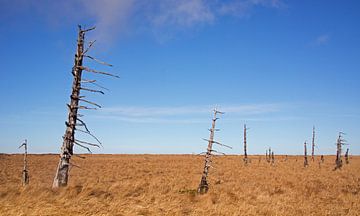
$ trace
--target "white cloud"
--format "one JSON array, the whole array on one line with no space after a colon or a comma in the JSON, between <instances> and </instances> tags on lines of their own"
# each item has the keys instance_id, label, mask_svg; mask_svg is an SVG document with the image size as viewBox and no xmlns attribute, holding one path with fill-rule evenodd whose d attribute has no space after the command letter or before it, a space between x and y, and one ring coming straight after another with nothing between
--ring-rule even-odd
<instances>
[{"instance_id":1,"label":"white cloud","mask_svg":"<svg viewBox=\"0 0 360 216\"><path fill-rule=\"evenodd\" d=\"M158 4L154 5L155 10L151 11L149 16L151 23L155 26L164 26L168 25L183 26L189 27L199 23L208 23L214 20L214 15L209 5L203 0L180 1L174 0L167 0L165 1L158 1Z\"/></svg>"},{"instance_id":2,"label":"white cloud","mask_svg":"<svg viewBox=\"0 0 360 216\"><path fill-rule=\"evenodd\" d=\"M214 0L186 0L182 1L174 0L154 0L150 1L132 0L85 0L63 1L35 1L13 0L8 8L13 11L11 15L16 16L26 10L34 11L42 16L53 28L57 28L62 25L74 24L84 24L88 26L96 25L97 29L95 37L103 43L110 43L115 40L120 36L127 33L130 29L150 29L151 32L169 32L180 28L185 29L204 24L210 24L222 16L227 15L239 17L250 14L255 7L281 8L284 4L279 0L232 0L226 1Z\"/></svg>"},{"instance_id":3,"label":"white cloud","mask_svg":"<svg viewBox=\"0 0 360 216\"><path fill-rule=\"evenodd\" d=\"M315 41L316 45L323 45L328 43L330 39L330 36L328 34L324 34L319 36L318 36Z\"/></svg>"},{"instance_id":4,"label":"white cloud","mask_svg":"<svg viewBox=\"0 0 360 216\"><path fill-rule=\"evenodd\" d=\"M218 12L222 15L232 15L238 17L248 16L251 12L253 8L258 7L281 8L285 6L286 5L279 0L234 0L232 1L227 2L220 4L219 3Z\"/></svg>"},{"instance_id":5,"label":"white cloud","mask_svg":"<svg viewBox=\"0 0 360 216\"><path fill-rule=\"evenodd\" d=\"M183 124L190 123L202 123L208 120L205 116L210 116L214 106L206 105L201 106L192 106L170 107L162 107L122 106L102 109L96 117L97 118L102 118L135 123L179 123ZM277 104L252 104L248 105L230 105L220 106L219 109L229 115L235 117L239 117L251 119L257 119L254 121L259 121L258 115L279 112L283 107L283 105Z\"/></svg>"}]
</instances>

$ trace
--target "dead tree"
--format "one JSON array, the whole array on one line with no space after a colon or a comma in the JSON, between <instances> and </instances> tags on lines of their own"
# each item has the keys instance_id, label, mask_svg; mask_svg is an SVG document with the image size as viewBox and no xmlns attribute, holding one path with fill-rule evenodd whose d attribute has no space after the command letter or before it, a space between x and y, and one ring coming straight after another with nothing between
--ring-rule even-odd
<instances>
[{"instance_id":1,"label":"dead tree","mask_svg":"<svg viewBox=\"0 0 360 216\"><path fill-rule=\"evenodd\" d=\"M308 165L307 149L307 144L305 140L304 145L304 167L307 167Z\"/></svg>"},{"instance_id":2,"label":"dead tree","mask_svg":"<svg viewBox=\"0 0 360 216\"><path fill-rule=\"evenodd\" d=\"M269 157L267 148L266 150L266 161L269 162L268 156Z\"/></svg>"},{"instance_id":3,"label":"dead tree","mask_svg":"<svg viewBox=\"0 0 360 216\"><path fill-rule=\"evenodd\" d=\"M268 161L266 162L270 163L272 158L272 154L271 147L269 147L268 154Z\"/></svg>"},{"instance_id":4,"label":"dead tree","mask_svg":"<svg viewBox=\"0 0 360 216\"><path fill-rule=\"evenodd\" d=\"M24 146L24 159L23 164L22 179L22 183L24 187L26 185L29 184L29 173L27 169L27 141L25 138L24 142L18 147L20 148Z\"/></svg>"},{"instance_id":5,"label":"dead tree","mask_svg":"<svg viewBox=\"0 0 360 216\"><path fill-rule=\"evenodd\" d=\"M315 126L313 126L312 141L312 161L316 160L314 158L315 154L314 156L315 146Z\"/></svg>"},{"instance_id":6,"label":"dead tree","mask_svg":"<svg viewBox=\"0 0 360 216\"><path fill-rule=\"evenodd\" d=\"M84 121L80 117L84 116L77 112L82 109L87 110L101 108L101 106L91 101L84 99L86 97L80 94L81 91L85 91L90 92L104 94L104 92L99 90L93 89L86 86L91 84L101 88L103 88L96 83L96 80L90 80L82 79L82 75L84 71L86 72L110 76L119 77L109 73L96 70L83 66L84 57L90 59L107 66L113 66L88 55L88 52L93 45L95 41L90 42L87 48L84 48L85 40L85 33L95 29L95 27L87 29L83 29L79 24L78 29L77 49L75 56L74 65L72 69L73 80L72 91L70 98L70 104L67 104L69 112L68 113L68 119L65 123L66 127L65 133L63 137L63 143L61 148L60 159L53 183L53 188L56 188L66 186L68 182L70 160L73 154L74 156L73 148L74 144L85 149L91 153L89 146L100 147L101 143L89 130ZM90 136L96 140L96 143L92 143L75 139L75 131L84 133ZM80 102L90 105L90 107L86 105L81 105Z\"/></svg>"},{"instance_id":7,"label":"dead tree","mask_svg":"<svg viewBox=\"0 0 360 216\"><path fill-rule=\"evenodd\" d=\"M345 154L345 158L346 164L349 164L349 149L348 147Z\"/></svg>"},{"instance_id":8,"label":"dead tree","mask_svg":"<svg viewBox=\"0 0 360 216\"><path fill-rule=\"evenodd\" d=\"M243 159L245 164L249 163L248 162L247 149L247 131L248 127L247 129L246 124L244 124L244 157Z\"/></svg>"},{"instance_id":9,"label":"dead tree","mask_svg":"<svg viewBox=\"0 0 360 216\"><path fill-rule=\"evenodd\" d=\"M345 134L343 132L339 132L339 135L337 141L337 151L335 163L336 166L335 166L334 170L339 169L341 169L342 165L341 153L342 151L342 145L346 144L345 143L345 141L342 136L343 135Z\"/></svg>"},{"instance_id":10,"label":"dead tree","mask_svg":"<svg viewBox=\"0 0 360 216\"><path fill-rule=\"evenodd\" d=\"M272 150L271 155L271 164L274 165L275 161L274 153Z\"/></svg>"},{"instance_id":11,"label":"dead tree","mask_svg":"<svg viewBox=\"0 0 360 216\"><path fill-rule=\"evenodd\" d=\"M209 186L207 179L209 172L209 168L211 167L212 157L214 153L219 153L224 154L213 149L213 144L215 144L229 148L233 148L232 147L222 144L216 141L214 141L214 132L220 130L215 128L216 121L220 118L217 118L217 114L224 114L224 113L219 111L216 109L214 109L214 116L212 120L212 125L210 130L209 128L210 134L210 135L209 139L203 139L208 142L207 152L205 154L205 161L203 173L201 179L201 181L198 188L198 193L203 194L208 192Z\"/></svg>"}]
</instances>

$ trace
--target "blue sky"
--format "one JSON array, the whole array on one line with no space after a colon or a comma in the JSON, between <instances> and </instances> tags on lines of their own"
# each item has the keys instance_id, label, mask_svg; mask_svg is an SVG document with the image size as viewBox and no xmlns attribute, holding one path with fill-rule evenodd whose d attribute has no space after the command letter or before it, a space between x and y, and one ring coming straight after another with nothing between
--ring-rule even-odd
<instances>
[{"instance_id":1,"label":"blue sky","mask_svg":"<svg viewBox=\"0 0 360 216\"><path fill-rule=\"evenodd\" d=\"M93 153L199 153L205 150L207 143L201 138L207 138L214 105L226 112L217 123L220 130L214 138L235 148L231 150L217 148L229 154L242 154L242 132L244 123L248 124L248 150L250 154L263 154L270 145L277 154L302 154L304 140L311 142L312 126L316 125L316 151L320 154L334 154L336 139L339 131L345 131L351 154L360 154L360 84L360 18L358 1L305 1L247 0L210 1L200 0L178 1L168 0L138 1L134 0L112 1L50 1L0 0L0 64L1 68L0 95L2 102L0 109L0 152L11 153L22 152L16 148L24 138L28 139L30 152L35 153L59 152L64 131L71 85L71 70L76 43L77 23L88 27L96 25L97 29L86 36L88 40L97 39L90 54L113 64L114 68L107 68L87 60L84 65L118 74L120 79L84 74L88 78L94 78L109 89L104 95L85 94L103 106L102 110L84 112L86 121L90 129L103 142L104 148L93 149ZM86 151L75 146L77 153ZM90 141L91 137L81 137Z\"/></svg>"}]
</instances>

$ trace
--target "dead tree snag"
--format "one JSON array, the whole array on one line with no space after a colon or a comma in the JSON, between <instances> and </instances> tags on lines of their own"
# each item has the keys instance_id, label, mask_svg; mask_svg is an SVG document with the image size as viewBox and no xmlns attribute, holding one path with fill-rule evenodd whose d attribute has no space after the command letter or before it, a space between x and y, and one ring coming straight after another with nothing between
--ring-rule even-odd
<instances>
[{"instance_id":1,"label":"dead tree snag","mask_svg":"<svg viewBox=\"0 0 360 216\"><path fill-rule=\"evenodd\" d=\"M210 135L209 139L205 139L203 140L208 141L208 145L206 154L205 155L205 161L203 173L201 179L201 181L198 188L198 193L203 194L208 192L209 186L207 179L209 172L209 168L211 167L212 157L213 153L219 153L215 150L213 150L213 144L215 144L229 148L233 148L232 147L222 144L216 141L214 141L214 132L220 130L215 128L216 121L220 118L217 118L217 114L224 114L224 113L219 111L216 109L214 109L214 116L212 120L212 125L210 130L209 128L210 134Z\"/></svg>"},{"instance_id":2,"label":"dead tree snag","mask_svg":"<svg viewBox=\"0 0 360 216\"><path fill-rule=\"evenodd\" d=\"M83 66L83 61L85 57L104 65L111 66L111 65L96 59L86 54L93 45L95 41L90 42L86 49L84 49L85 39L85 33L95 29L95 27L88 29L83 29L79 24L78 29L77 49L75 56L74 65L72 69L73 80L72 91L70 98L70 104L67 104L69 110L68 115L68 119L65 123L66 127L65 133L63 137L63 143L61 148L60 159L53 183L53 188L56 188L66 186L68 182L70 160L73 154L74 156L73 148L74 144L87 150L91 153L89 146L93 146L100 147L101 144L99 140L89 131L87 126L83 120L78 117L84 116L77 112L83 108L84 110L101 108L101 106L93 102L84 99L85 96L80 95L81 90L91 92L105 94L102 91L88 88L81 85L92 84L100 87L96 84L96 80L82 80L83 71L116 77L119 77L108 73L94 70L87 67ZM95 139L97 143L91 143L75 139L75 130L89 135ZM82 102L95 107L90 107L79 104ZM81 126L83 130L79 128Z\"/></svg>"},{"instance_id":3,"label":"dead tree snag","mask_svg":"<svg viewBox=\"0 0 360 216\"><path fill-rule=\"evenodd\" d=\"M342 145L346 144L345 143L345 141L342 136L343 135L345 134L343 132L339 132L339 135L337 141L337 152L336 156L335 165L336 165L334 170L339 169L341 169L342 165L341 153L342 151Z\"/></svg>"},{"instance_id":4,"label":"dead tree snag","mask_svg":"<svg viewBox=\"0 0 360 216\"><path fill-rule=\"evenodd\" d=\"M314 156L315 146L315 126L313 126L312 141L312 155L311 155L312 157L312 161L316 160L314 158L315 154Z\"/></svg>"},{"instance_id":5,"label":"dead tree snag","mask_svg":"<svg viewBox=\"0 0 360 216\"><path fill-rule=\"evenodd\" d=\"M349 149L348 147L345 154L345 158L346 164L349 164Z\"/></svg>"},{"instance_id":6,"label":"dead tree snag","mask_svg":"<svg viewBox=\"0 0 360 216\"><path fill-rule=\"evenodd\" d=\"M307 149L307 144L305 140L304 145L304 167L307 167L308 165Z\"/></svg>"},{"instance_id":7,"label":"dead tree snag","mask_svg":"<svg viewBox=\"0 0 360 216\"><path fill-rule=\"evenodd\" d=\"M248 127L247 129L246 124L244 124L244 157L243 159L245 164L249 163L248 162L247 149L247 131Z\"/></svg>"},{"instance_id":8,"label":"dead tree snag","mask_svg":"<svg viewBox=\"0 0 360 216\"><path fill-rule=\"evenodd\" d=\"M22 183L24 187L25 185L29 184L29 173L27 169L27 140L25 139L23 143L19 147L20 149L23 145L24 147L24 160L23 164L22 179Z\"/></svg>"},{"instance_id":9,"label":"dead tree snag","mask_svg":"<svg viewBox=\"0 0 360 216\"><path fill-rule=\"evenodd\" d=\"M268 154L268 150L266 148L266 161L269 162L268 156L269 158Z\"/></svg>"}]
</instances>

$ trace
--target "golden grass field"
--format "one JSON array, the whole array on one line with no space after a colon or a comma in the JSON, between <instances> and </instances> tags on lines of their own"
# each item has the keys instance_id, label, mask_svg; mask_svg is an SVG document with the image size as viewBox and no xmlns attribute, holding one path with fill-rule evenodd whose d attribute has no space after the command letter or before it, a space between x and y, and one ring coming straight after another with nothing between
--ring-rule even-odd
<instances>
[{"instance_id":1,"label":"golden grass field","mask_svg":"<svg viewBox=\"0 0 360 216\"><path fill-rule=\"evenodd\" d=\"M307 168L303 169L303 158L292 156L285 162L283 156L276 157L275 166L270 166L264 159L264 155L259 162L259 156L251 156L251 163L246 166L242 163L242 156L219 156L214 158L214 169L210 169L210 191L205 195L199 195L195 193L200 180L203 167L203 157L192 155L87 155L85 160L74 157L73 162L82 168L72 167L69 186L58 190L51 189L53 179L57 165L58 155L29 155L29 162L30 184L25 187L21 187L22 155L10 155L0 154L0 215L183 215L360 215L360 157L356 156L351 157L350 164L344 166L342 170L333 171L335 156L325 156L325 162L319 167L318 158Z\"/></svg>"}]
</instances>

